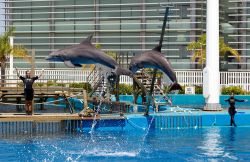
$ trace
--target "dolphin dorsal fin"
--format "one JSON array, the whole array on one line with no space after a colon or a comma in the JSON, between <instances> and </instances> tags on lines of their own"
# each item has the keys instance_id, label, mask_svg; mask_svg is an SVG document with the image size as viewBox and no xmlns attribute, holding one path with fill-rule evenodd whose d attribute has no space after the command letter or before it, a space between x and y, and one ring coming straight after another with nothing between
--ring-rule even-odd
<instances>
[{"instance_id":1,"label":"dolphin dorsal fin","mask_svg":"<svg viewBox=\"0 0 250 162\"><path fill-rule=\"evenodd\" d=\"M162 45L161 47L161 45L157 45L155 48L153 48L154 51L161 52Z\"/></svg>"},{"instance_id":2,"label":"dolphin dorsal fin","mask_svg":"<svg viewBox=\"0 0 250 162\"><path fill-rule=\"evenodd\" d=\"M81 44L86 44L87 43L91 44L91 39L92 41L93 34L90 35L81 42Z\"/></svg>"}]
</instances>

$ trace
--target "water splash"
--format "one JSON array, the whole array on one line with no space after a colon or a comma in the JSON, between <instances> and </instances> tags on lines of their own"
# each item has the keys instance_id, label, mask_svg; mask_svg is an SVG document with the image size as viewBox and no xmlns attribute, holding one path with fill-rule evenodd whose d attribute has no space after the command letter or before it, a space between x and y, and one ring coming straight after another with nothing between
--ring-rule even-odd
<instances>
[{"instance_id":1,"label":"water splash","mask_svg":"<svg viewBox=\"0 0 250 162\"><path fill-rule=\"evenodd\" d=\"M99 116L100 109L101 111L101 106L104 99L103 93L104 94L105 93L104 86L104 75L100 76L102 77L102 84L101 82L102 88L101 86L102 89L100 95L99 93L100 100L99 105L98 103L97 110L95 112L93 121L90 132L88 133L92 134L94 130L97 123L97 119L96 121L98 114Z\"/></svg>"}]
</instances>

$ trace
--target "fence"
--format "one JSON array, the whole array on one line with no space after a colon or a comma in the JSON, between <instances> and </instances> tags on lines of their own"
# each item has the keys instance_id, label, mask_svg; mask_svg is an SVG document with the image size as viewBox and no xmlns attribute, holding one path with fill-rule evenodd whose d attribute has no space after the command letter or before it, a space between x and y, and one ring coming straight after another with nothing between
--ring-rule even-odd
<instances>
[{"instance_id":1,"label":"fence","mask_svg":"<svg viewBox=\"0 0 250 162\"><path fill-rule=\"evenodd\" d=\"M90 71L88 70L76 69L46 69L43 76L40 80L52 80L65 83L76 82L87 82L87 77L90 73ZM239 86L243 88L245 90L250 91L250 72L246 71L248 72L220 72L220 82L221 86ZM200 71L176 70L176 74L178 81L181 85L197 85L202 86L203 82L203 75L202 71ZM121 76L120 79L120 83L131 84L132 84L132 80L130 77L126 76ZM6 79L10 78L8 69L6 69ZM21 75L24 75L26 69L21 69L20 72ZM35 75L39 75L41 71L40 69L35 71ZM13 79L18 79L16 75L16 72L14 70L14 74Z\"/></svg>"}]
</instances>

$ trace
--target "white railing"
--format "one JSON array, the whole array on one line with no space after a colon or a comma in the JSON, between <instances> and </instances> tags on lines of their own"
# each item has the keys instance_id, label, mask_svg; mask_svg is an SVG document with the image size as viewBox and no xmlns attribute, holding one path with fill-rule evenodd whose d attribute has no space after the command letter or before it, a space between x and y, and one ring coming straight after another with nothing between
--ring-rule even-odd
<instances>
[{"instance_id":1,"label":"white railing","mask_svg":"<svg viewBox=\"0 0 250 162\"><path fill-rule=\"evenodd\" d=\"M43 76L40 80L52 80L60 82L68 83L69 82L87 82L87 76L88 76L90 72L89 70L75 69L46 69ZM250 91L250 72L246 71L247 72L220 72L220 80L221 86L239 86L243 88L245 90ZM176 75L179 83L186 86L197 85L202 86L203 82L203 75L202 71L181 70L176 70ZM132 78L131 78L127 76L121 76L120 79L120 83L131 84L133 83ZM26 69L20 69L20 75L24 75ZM35 75L39 75L41 73L41 69L35 71ZM9 70L7 68L6 73L6 78L10 78L9 74ZM17 79L15 70L13 79Z\"/></svg>"},{"instance_id":2,"label":"white railing","mask_svg":"<svg viewBox=\"0 0 250 162\"><path fill-rule=\"evenodd\" d=\"M76 69L78 70L72 69L45 69L42 77L41 80L51 80L55 81L68 83L69 82L87 82L87 76L89 75L90 71L91 70L84 70ZM20 69L19 71L20 75L24 76L27 69ZM40 74L42 70L40 68L39 70L35 70L35 76L41 75ZM12 77L10 76L9 75L9 71L7 68L6 73L6 79L10 79ZM13 71L14 77L13 75L12 79L18 79L16 73L16 71Z\"/></svg>"},{"instance_id":3,"label":"white railing","mask_svg":"<svg viewBox=\"0 0 250 162\"><path fill-rule=\"evenodd\" d=\"M221 86L239 86L243 89L247 91L250 91L250 72L220 72L220 78Z\"/></svg>"},{"instance_id":4,"label":"white railing","mask_svg":"<svg viewBox=\"0 0 250 162\"><path fill-rule=\"evenodd\" d=\"M201 86L203 83L203 75L202 71L176 71L176 76L179 84L186 86L197 85Z\"/></svg>"},{"instance_id":5,"label":"white railing","mask_svg":"<svg viewBox=\"0 0 250 162\"><path fill-rule=\"evenodd\" d=\"M220 72L220 83L221 87L224 86L239 86L243 89L247 91L250 91L250 72L248 71L244 72ZM179 83L182 85L197 85L202 86L203 82L203 75L202 71L176 71L177 78Z\"/></svg>"}]
</instances>

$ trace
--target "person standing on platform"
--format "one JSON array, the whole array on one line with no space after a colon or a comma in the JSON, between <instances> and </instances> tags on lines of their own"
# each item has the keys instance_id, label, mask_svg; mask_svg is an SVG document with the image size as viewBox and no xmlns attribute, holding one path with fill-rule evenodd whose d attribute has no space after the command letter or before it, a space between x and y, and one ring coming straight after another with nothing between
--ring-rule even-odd
<instances>
[{"instance_id":1,"label":"person standing on platform","mask_svg":"<svg viewBox=\"0 0 250 162\"><path fill-rule=\"evenodd\" d=\"M235 121L234 117L237 112L235 106L235 102L246 102L249 100L240 100L235 98L233 93L229 96L231 97L226 100L225 101L229 103L230 107L229 106L228 112L230 116L230 126L234 125L236 127Z\"/></svg>"},{"instance_id":2,"label":"person standing on platform","mask_svg":"<svg viewBox=\"0 0 250 162\"><path fill-rule=\"evenodd\" d=\"M16 70L17 76L23 81L24 85L24 90L25 102L25 106L26 114L28 115L32 115L32 102L34 97L34 93L33 84L35 81L36 80L42 76L44 71L44 69L42 69L42 71L40 75L39 76L31 77L31 71L29 70L28 69L25 73L26 76L24 78L22 75L21 77L17 68L15 68Z\"/></svg>"}]
</instances>

